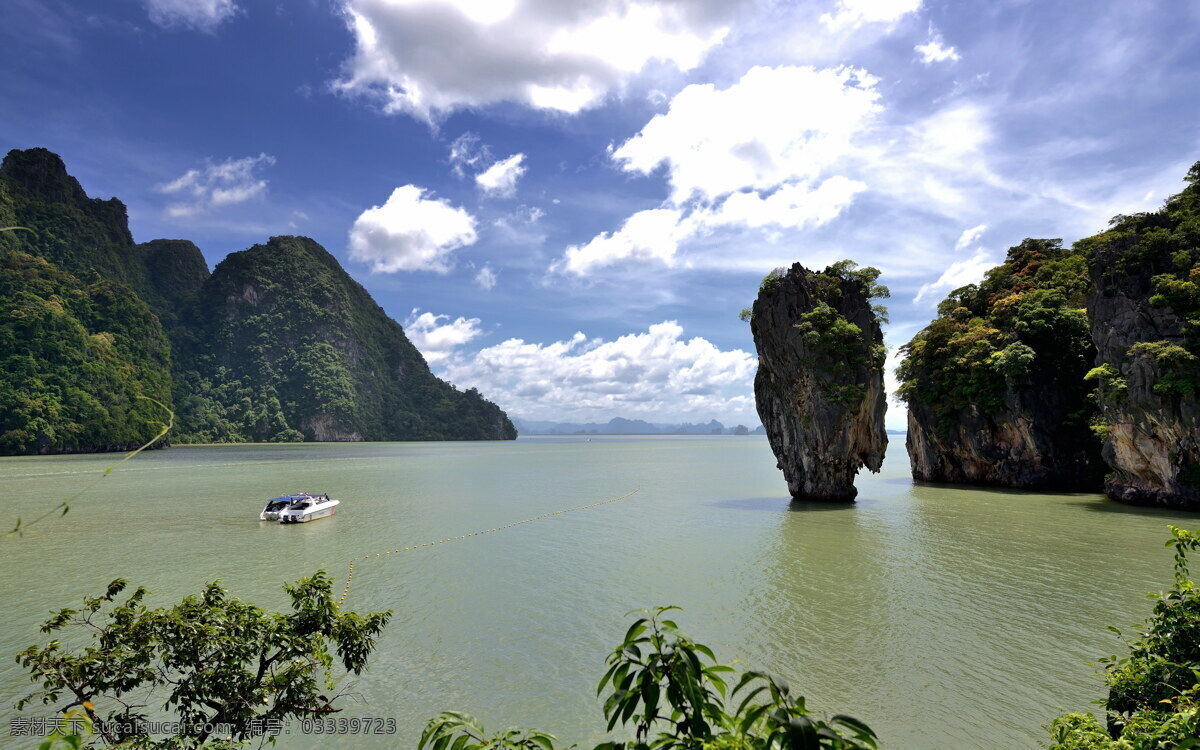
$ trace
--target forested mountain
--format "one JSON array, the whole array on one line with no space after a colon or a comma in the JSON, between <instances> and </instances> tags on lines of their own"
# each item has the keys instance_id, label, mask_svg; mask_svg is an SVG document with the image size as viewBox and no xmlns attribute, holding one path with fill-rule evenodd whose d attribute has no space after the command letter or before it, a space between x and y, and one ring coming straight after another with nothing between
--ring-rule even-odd
<instances>
[{"instance_id":1,"label":"forested mountain","mask_svg":"<svg viewBox=\"0 0 1200 750\"><path fill-rule=\"evenodd\" d=\"M0 454L125 450L153 437L165 412L139 395L151 397L176 410L174 441L513 439L517 433L503 411L472 389L464 393L435 377L403 332L323 248L307 238L281 237L229 257L211 275L197 246L185 240L155 240L136 246L128 228L126 208L118 199L90 199L57 156L44 149L12 150L0 166L0 226L24 226L34 231L0 232L0 290L7 307L0 319Z\"/></svg>"},{"instance_id":2,"label":"forested mountain","mask_svg":"<svg viewBox=\"0 0 1200 750\"><path fill-rule=\"evenodd\" d=\"M516 432L502 411L473 390L462 393L432 375L425 361L400 328L317 242L304 237L273 237L268 243L232 254L220 263L185 310L185 331L178 344L177 400L184 429L181 440L292 440L302 436L311 440L370 440L511 439Z\"/></svg>"}]
</instances>

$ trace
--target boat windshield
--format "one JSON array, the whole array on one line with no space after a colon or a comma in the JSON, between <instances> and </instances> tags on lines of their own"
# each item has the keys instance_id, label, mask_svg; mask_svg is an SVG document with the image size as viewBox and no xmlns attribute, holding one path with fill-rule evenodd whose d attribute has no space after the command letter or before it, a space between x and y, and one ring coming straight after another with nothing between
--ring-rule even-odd
<instances>
[{"instance_id":1,"label":"boat windshield","mask_svg":"<svg viewBox=\"0 0 1200 750\"><path fill-rule=\"evenodd\" d=\"M269 512L279 511L289 505L289 500L271 500L267 505L265 510Z\"/></svg>"},{"instance_id":2,"label":"boat windshield","mask_svg":"<svg viewBox=\"0 0 1200 750\"><path fill-rule=\"evenodd\" d=\"M311 504L307 499L294 502L290 505L290 509L304 509L309 508Z\"/></svg>"}]
</instances>

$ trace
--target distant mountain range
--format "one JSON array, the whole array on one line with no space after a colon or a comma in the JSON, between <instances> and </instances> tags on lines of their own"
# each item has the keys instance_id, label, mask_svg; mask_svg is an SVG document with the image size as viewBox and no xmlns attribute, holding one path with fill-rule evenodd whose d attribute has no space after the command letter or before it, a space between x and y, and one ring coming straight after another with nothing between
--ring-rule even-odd
<instances>
[{"instance_id":1,"label":"distant mountain range","mask_svg":"<svg viewBox=\"0 0 1200 750\"><path fill-rule=\"evenodd\" d=\"M753 428L742 425L728 427L714 419L706 423L684 423L674 424L652 423L638 419L633 420L617 417L606 423L579 423L527 420L513 417L512 421L521 435L571 435L575 434L596 435L636 435L640 434L659 435L730 435L765 434L763 427L759 425Z\"/></svg>"}]
</instances>

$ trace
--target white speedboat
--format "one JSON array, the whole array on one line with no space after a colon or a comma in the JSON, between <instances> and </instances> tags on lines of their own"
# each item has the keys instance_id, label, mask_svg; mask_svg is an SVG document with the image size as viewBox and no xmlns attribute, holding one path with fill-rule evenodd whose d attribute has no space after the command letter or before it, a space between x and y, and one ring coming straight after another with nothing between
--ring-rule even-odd
<instances>
[{"instance_id":1,"label":"white speedboat","mask_svg":"<svg viewBox=\"0 0 1200 750\"><path fill-rule=\"evenodd\" d=\"M301 523L332 515L340 501L331 498L326 494L315 494L299 492L270 499L260 514L260 520L275 521L282 523Z\"/></svg>"},{"instance_id":2,"label":"white speedboat","mask_svg":"<svg viewBox=\"0 0 1200 750\"><path fill-rule=\"evenodd\" d=\"M279 513L279 523L303 523L333 515L340 501L329 497L327 493L318 495L309 495L296 499Z\"/></svg>"}]
</instances>

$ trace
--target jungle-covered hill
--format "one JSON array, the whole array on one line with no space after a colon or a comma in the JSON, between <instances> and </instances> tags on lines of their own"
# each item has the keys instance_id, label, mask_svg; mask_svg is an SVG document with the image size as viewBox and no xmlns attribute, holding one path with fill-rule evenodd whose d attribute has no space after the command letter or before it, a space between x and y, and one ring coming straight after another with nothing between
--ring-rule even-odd
<instances>
[{"instance_id":1,"label":"jungle-covered hill","mask_svg":"<svg viewBox=\"0 0 1200 750\"><path fill-rule=\"evenodd\" d=\"M38 148L11 151L0 166L0 226L21 226L33 231L0 232L0 422L0 455L125 450L153 438L167 414L149 398L175 411L174 442L216 442L326 440L474 440L515 438L516 432L504 412L473 389L463 392L435 377L401 329L318 243L303 237L279 237L224 259L211 274L199 249L187 240L132 241L124 203L88 197L57 155Z\"/></svg>"}]
</instances>

